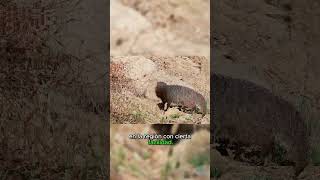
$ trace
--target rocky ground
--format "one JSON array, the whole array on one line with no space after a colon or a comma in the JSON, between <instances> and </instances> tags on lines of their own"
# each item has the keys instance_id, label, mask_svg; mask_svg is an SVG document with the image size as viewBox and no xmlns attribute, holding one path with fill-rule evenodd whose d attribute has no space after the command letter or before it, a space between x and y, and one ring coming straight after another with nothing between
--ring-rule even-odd
<instances>
[{"instance_id":1,"label":"rocky ground","mask_svg":"<svg viewBox=\"0 0 320 180\"><path fill-rule=\"evenodd\" d=\"M111 83L111 123L186 123L210 124L210 112L209 108L210 100L209 60L204 57L162 57L152 56L148 57L140 56L119 57L111 57L111 71L110 75ZM169 84L174 84L181 85L192 88L203 95L207 102L207 114L203 117L199 114L193 113L193 114L182 112L175 108L171 108L165 113L159 106L160 100L155 93L155 86L158 81L166 82Z\"/></svg>"},{"instance_id":2,"label":"rocky ground","mask_svg":"<svg viewBox=\"0 0 320 180\"><path fill-rule=\"evenodd\" d=\"M178 55L183 56L206 56L209 60L210 49L209 44L209 29L210 23L209 0L201 0L196 3L191 0L162 0L156 1L134 0L111 0L111 22L110 26L111 30L110 34L111 40L111 56L144 55L169 56L174 56Z\"/></svg>"}]
</instances>

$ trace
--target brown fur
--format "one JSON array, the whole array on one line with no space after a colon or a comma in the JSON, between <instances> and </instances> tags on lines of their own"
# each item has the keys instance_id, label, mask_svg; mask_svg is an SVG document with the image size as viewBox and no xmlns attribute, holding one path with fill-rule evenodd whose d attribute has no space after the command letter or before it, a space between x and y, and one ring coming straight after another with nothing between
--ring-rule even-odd
<instances>
[{"instance_id":1,"label":"brown fur","mask_svg":"<svg viewBox=\"0 0 320 180\"><path fill-rule=\"evenodd\" d=\"M157 96L161 99L164 106L167 102L167 108L164 108L164 110L167 110L170 106L173 103L179 106L180 106L192 109L192 110L196 110L197 106L199 106L201 114L202 113L204 117L206 113L206 103L205 99L202 95L191 89L187 87L176 85L167 85L166 83L162 82L158 82L156 87L155 90Z\"/></svg>"},{"instance_id":2,"label":"brown fur","mask_svg":"<svg viewBox=\"0 0 320 180\"><path fill-rule=\"evenodd\" d=\"M276 138L288 145L287 149L289 157L295 164L295 171L297 176L303 170L308 163L308 158L309 146L306 128L300 115L290 103L283 99L273 94L268 90L258 86L253 83L216 74L211 77L213 89L213 98L211 101L214 106L212 131L216 142L219 139L226 139L244 145L257 145L261 147L263 156L271 153L273 144L276 143Z\"/></svg>"}]
</instances>

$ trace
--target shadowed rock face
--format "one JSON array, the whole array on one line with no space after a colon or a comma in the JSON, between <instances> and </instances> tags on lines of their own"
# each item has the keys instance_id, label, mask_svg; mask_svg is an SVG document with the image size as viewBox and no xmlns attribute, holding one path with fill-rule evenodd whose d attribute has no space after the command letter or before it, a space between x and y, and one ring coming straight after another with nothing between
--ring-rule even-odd
<instances>
[{"instance_id":1,"label":"shadowed rock face","mask_svg":"<svg viewBox=\"0 0 320 180\"><path fill-rule=\"evenodd\" d=\"M232 78L217 74L212 74L211 78L213 97L212 101L213 105L214 116L211 128L214 137L214 141L218 142L222 140L237 143L238 145L249 146L256 145L261 147L261 151L262 157L272 153L273 145L279 141L287 145L288 159L295 163L295 171L297 176L303 170L308 163L308 157L309 147L307 134L305 125L300 115L290 103L283 99L273 94L268 90L253 83L246 81Z\"/></svg>"},{"instance_id":2,"label":"shadowed rock face","mask_svg":"<svg viewBox=\"0 0 320 180\"><path fill-rule=\"evenodd\" d=\"M156 87L155 90L157 96L161 99L163 104L167 103L167 108L164 109L166 110L171 106L169 105L175 104L178 106L180 106L188 108L192 110L196 110L198 106L201 112L204 117L206 113L206 103L205 99L202 95L191 89L187 87L176 85L167 85L166 83L162 82L158 82Z\"/></svg>"}]
</instances>

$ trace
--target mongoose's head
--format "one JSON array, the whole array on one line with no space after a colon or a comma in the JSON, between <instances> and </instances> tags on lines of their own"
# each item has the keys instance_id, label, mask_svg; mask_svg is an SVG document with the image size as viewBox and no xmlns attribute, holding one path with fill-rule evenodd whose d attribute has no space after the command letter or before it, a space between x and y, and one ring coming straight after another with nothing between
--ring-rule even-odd
<instances>
[{"instance_id":1,"label":"mongoose's head","mask_svg":"<svg viewBox=\"0 0 320 180\"><path fill-rule=\"evenodd\" d=\"M167 87L167 84L163 82L157 82L157 86L156 86L155 90L157 97L161 98L165 96L163 95L165 91L164 92L166 85Z\"/></svg>"}]
</instances>

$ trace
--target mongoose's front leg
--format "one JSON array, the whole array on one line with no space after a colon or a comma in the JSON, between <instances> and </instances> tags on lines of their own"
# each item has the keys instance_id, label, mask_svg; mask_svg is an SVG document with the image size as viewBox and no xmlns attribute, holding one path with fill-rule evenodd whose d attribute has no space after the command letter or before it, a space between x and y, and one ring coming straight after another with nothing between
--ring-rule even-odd
<instances>
[{"instance_id":1,"label":"mongoose's front leg","mask_svg":"<svg viewBox=\"0 0 320 180\"><path fill-rule=\"evenodd\" d=\"M166 111L167 111L168 107L167 108L167 103L165 102L163 102L163 110Z\"/></svg>"},{"instance_id":2,"label":"mongoose's front leg","mask_svg":"<svg viewBox=\"0 0 320 180\"><path fill-rule=\"evenodd\" d=\"M170 104L171 103L167 102L165 103L164 104L164 111L167 111L170 105Z\"/></svg>"}]
</instances>

